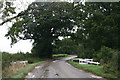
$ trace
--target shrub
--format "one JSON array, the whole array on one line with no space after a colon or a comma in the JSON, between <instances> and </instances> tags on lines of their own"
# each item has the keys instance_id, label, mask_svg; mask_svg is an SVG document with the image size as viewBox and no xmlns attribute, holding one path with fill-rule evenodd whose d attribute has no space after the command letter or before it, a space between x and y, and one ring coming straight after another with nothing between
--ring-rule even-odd
<instances>
[{"instance_id":1,"label":"shrub","mask_svg":"<svg viewBox=\"0 0 120 80\"><path fill-rule=\"evenodd\" d=\"M2 69L3 73L6 72L6 71L9 67L11 62L13 61L13 62L17 61L21 61L24 60L22 61L29 59L29 58L33 58L32 55L33 54L25 54L21 52L16 54L10 54L6 52L1 52L2 56ZM33 59L31 61L35 62ZM4 77L4 74L3 75Z\"/></svg>"},{"instance_id":2,"label":"shrub","mask_svg":"<svg viewBox=\"0 0 120 80\"><path fill-rule=\"evenodd\" d=\"M6 52L1 52L2 56L2 76L5 77L9 74L6 74L11 70L9 69L11 65L10 63L13 61L13 62L18 61L26 61L27 59L28 63L33 63L38 62L42 60L42 61L45 59L42 59L35 57L31 54L27 54L29 53L25 54L21 52L16 54L10 54Z\"/></svg>"},{"instance_id":3,"label":"shrub","mask_svg":"<svg viewBox=\"0 0 120 80\"><path fill-rule=\"evenodd\" d=\"M103 62L103 64L106 64L110 62L113 55L114 51L110 48L103 46L97 55L98 60Z\"/></svg>"},{"instance_id":4,"label":"shrub","mask_svg":"<svg viewBox=\"0 0 120 80\"><path fill-rule=\"evenodd\" d=\"M29 57L31 58L27 58L28 63L30 64L41 61L41 59L39 58Z\"/></svg>"},{"instance_id":5,"label":"shrub","mask_svg":"<svg viewBox=\"0 0 120 80\"><path fill-rule=\"evenodd\" d=\"M120 51L109 48L104 46L104 48L103 46L97 55L97 57L100 61L100 62L103 66L103 70L106 72L112 73L118 75L119 76L120 75L119 72L120 74L119 66L118 62L120 57Z\"/></svg>"}]
</instances>

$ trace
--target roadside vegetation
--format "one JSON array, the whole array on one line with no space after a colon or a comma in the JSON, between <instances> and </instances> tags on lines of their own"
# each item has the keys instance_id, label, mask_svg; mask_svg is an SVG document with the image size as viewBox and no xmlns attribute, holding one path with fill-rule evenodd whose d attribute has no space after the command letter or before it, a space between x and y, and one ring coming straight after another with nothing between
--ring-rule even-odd
<instances>
[{"instance_id":1,"label":"roadside vegetation","mask_svg":"<svg viewBox=\"0 0 120 80\"><path fill-rule=\"evenodd\" d=\"M3 57L2 58L2 77L5 78L24 78L28 73L29 72L36 66L42 63L53 60L58 59L65 58L66 57L70 57L66 54L54 54L52 59L44 58L33 57L35 56L33 55L32 54L27 52L27 53L20 52L15 54L11 54L6 52L0 52L0 53ZM10 64L13 62L17 62L15 61L28 61L28 64L24 65L19 63L15 65Z\"/></svg>"},{"instance_id":2,"label":"roadside vegetation","mask_svg":"<svg viewBox=\"0 0 120 80\"><path fill-rule=\"evenodd\" d=\"M60 59L68 57L70 57L70 55L66 54L53 54L53 59Z\"/></svg>"},{"instance_id":3,"label":"roadside vegetation","mask_svg":"<svg viewBox=\"0 0 120 80\"><path fill-rule=\"evenodd\" d=\"M119 65L120 51L115 49L110 48L105 46L101 46L101 48L97 50L94 50L94 47L93 49L88 45L87 47L85 43L84 46L82 42L80 45L80 42L75 42L76 39L71 39L65 38L67 39L64 39L60 41L59 40L55 46L57 47L53 50L56 52L65 53L71 54L76 53L79 59L80 58L87 58L91 59L92 57L93 61L98 62L100 62L101 67L102 66L101 68L103 72L104 70L104 73L109 74L113 74L118 77L119 77L120 73L119 68L120 66ZM72 43L72 47L71 45ZM104 76L103 74L102 76ZM110 77L109 75L108 77Z\"/></svg>"},{"instance_id":4,"label":"roadside vegetation","mask_svg":"<svg viewBox=\"0 0 120 80\"><path fill-rule=\"evenodd\" d=\"M29 72L32 68L38 64L43 62L47 60L47 61L51 59L49 59L41 58L43 59L35 57L31 54L29 53L25 53L27 54L20 52L15 54L11 54L6 52L1 52L0 54L2 54L2 75L3 79L5 77L12 77L10 76L17 77L18 75L18 79L20 77L22 77ZM17 61L28 61L28 65L27 63L25 66L21 64L17 64L13 66L14 65L11 65L12 62L16 62ZM13 76L14 75L16 76Z\"/></svg>"},{"instance_id":5,"label":"roadside vegetation","mask_svg":"<svg viewBox=\"0 0 120 80\"><path fill-rule=\"evenodd\" d=\"M115 78L113 79L117 78L117 76L113 74L107 73L103 70L103 66L92 65L88 64L79 64L78 62L74 62L70 60L68 61L66 61L76 68L84 70L89 72L93 72L92 73L102 77L110 79L110 78L112 79Z\"/></svg>"},{"instance_id":6,"label":"roadside vegetation","mask_svg":"<svg viewBox=\"0 0 120 80\"><path fill-rule=\"evenodd\" d=\"M19 69L19 71L15 74L9 77L10 78L25 78L25 77L30 71L34 69L34 67L47 61L48 60L44 61L41 61L30 64L29 63L26 67Z\"/></svg>"}]
</instances>

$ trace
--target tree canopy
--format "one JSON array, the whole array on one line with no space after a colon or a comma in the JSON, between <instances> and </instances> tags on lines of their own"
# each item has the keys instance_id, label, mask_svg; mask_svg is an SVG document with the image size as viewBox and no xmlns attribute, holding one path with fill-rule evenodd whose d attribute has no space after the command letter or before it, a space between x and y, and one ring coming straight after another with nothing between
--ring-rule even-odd
<instances>
[{"instance_id":1,"label":"tree canopy","mask_svg":"<svg viewBox=\"0 0 120 80\"><path fill-rule=\"evenodd\" d=\"M76 15L78 16L82 16L83 17L79 17L75 18L78 25L80 25L81 29L80 30L79 29L76 35L77 36L77 37L76 38L80 37L84 42L86 39L86 43L87 45L87 42L90 47L95 49L96 50L100 49L102 45L104 45L108 47L116 49L120 49L118 46L119 45L120 37L119 38L120 31L119 33L120 27L119 29L120 25L119 21L120 17L120 10L119 10L120 8L119 3L86 3L82 8L81 12L79 9L80 9L80 5L77 5L76 8L76 13L77 11ZM78 37L77 34L81 34L82 35L78 35Z\"/></svg>"},{"instance_id":2,"label":"tree canopy","mask_svg":"<svg viewBox=\"0 0 120 80\"><path fill-rule=\"evenodd\" d=\"M72 17L69 17L72 15L71 12L73 8L73 4L67 3L31 3L33 4L29 5L28 9L21 14L25 14L19 17L21 19L15 23L13 25L9 30L8 34L6 36L10 37L12 40L12 44L16 43L18 41L16 40L22 39L24 40L29 39L33 39L34 41L33 46L33 50L32 48L33 53L36 53L41 56L43 55L45 57L44 55L47 54L50 58L49 54L51 54L52 48L52 44L56 41L54 40L58 40L58 37L61 36L66 36L70 35L70 31L74 26L74 22L72 21ZM38 54L39 53L41 54Z\"/></svg>"},{"instance_id":3,"label":"tree canopy","mask_svg":"<svg viewBox=\"0 0 120 80\"><path fill-rule=\"evenodd\" d=\"M119 36L119 29L120 31L119 25L120 13L119 8L119 3L87 3L83 4L79 3L53 3L55 2L49 3L35 3L35 2L30 5L29 6L27 10L23 11L19 17L18 18L19 20L15 23L13 25L9 30L8 34L6 36L10 37L12 40L12 44L16 43L18 40L23 39L23 40L30 39L34 40L32 52L36 54L38 56L44 56L45 58L44 54L48 55L50 58L50 56L52 52L53 44L57 41L59 36L71 36L71 37L77 44L77 45L81 44L84 48L88 50L87 54L91 54L95 51L100 50L101 47L104 46L116 49L120 49L118 46L120 37ZM77 26L77 30L74 34L72 31L74 26Z\"/></svg>"}]
</instances>

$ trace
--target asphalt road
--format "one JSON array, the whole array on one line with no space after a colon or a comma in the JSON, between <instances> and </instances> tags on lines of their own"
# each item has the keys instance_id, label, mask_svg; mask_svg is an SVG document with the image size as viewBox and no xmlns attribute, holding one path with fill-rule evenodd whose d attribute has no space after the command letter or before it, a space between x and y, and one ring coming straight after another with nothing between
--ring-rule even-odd
<instances>
[{"instance_id":1,"label":"asphalt road","mask_svg":"<svg viewBox=\"0 0 120 80\"><path fill-rule=\"evenodd\" d=\"M59 60L56 60L51 62L47 62L39 65L34 68L36 69L33 69L33 71L29 73L28 74L25 78L85 78L83 79L87 78L91 79L90 78L92 79L93 78L96 80L107 80L102 78L102 77L94 75L94 74L88 72L82 71L84 70L80 70L76 68L75 68L66 62L65 61L75 57L77 56L73 56L71 57Z\"/></svg>"}]
</instances>

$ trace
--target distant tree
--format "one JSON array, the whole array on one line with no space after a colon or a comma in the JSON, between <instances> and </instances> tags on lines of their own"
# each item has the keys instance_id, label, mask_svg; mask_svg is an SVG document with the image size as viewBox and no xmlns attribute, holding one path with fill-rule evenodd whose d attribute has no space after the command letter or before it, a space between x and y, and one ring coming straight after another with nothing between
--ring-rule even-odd
<instances>
[{"instance_id":1,"label":"distant tree","mask_svg":"<svg viewBox=\"0 0 120 80\"><path fill-rule=\"evenodd\" d=\"M75 41L71 40L73 39L66 38L65 39L57 41L55 45L54 52L65 54L73 54L74 53L75 55L76 46Z\"/></svg>"}]
</instances>

